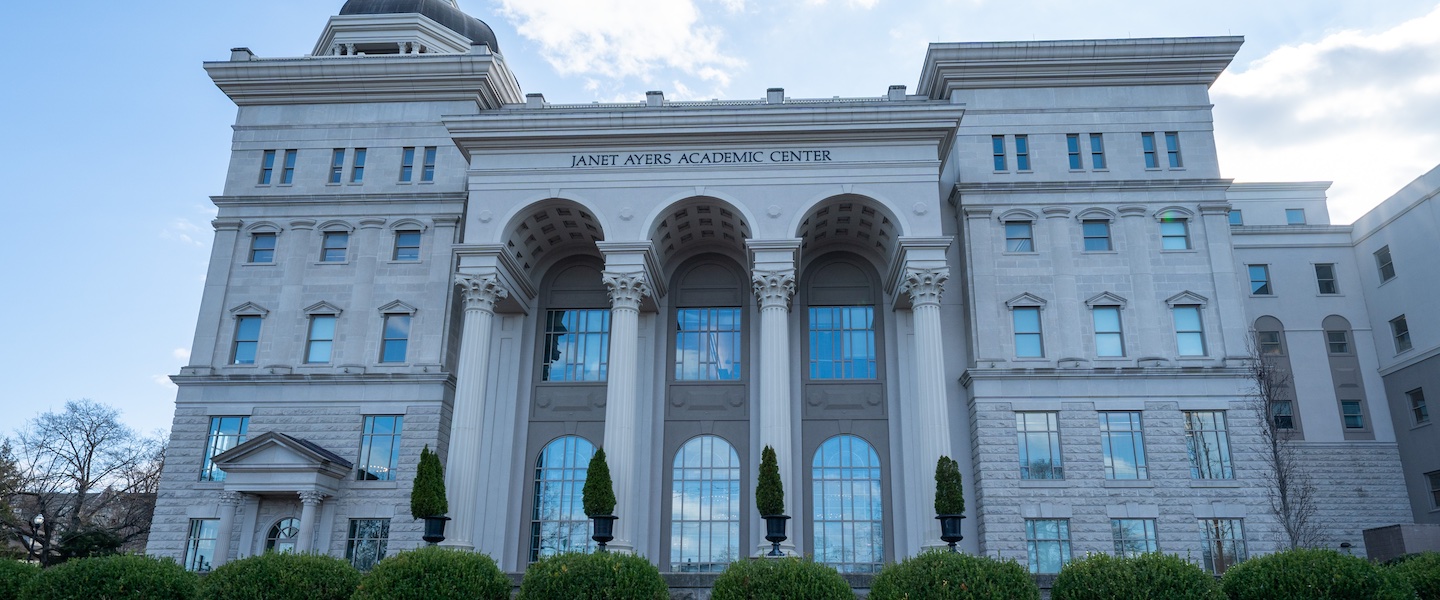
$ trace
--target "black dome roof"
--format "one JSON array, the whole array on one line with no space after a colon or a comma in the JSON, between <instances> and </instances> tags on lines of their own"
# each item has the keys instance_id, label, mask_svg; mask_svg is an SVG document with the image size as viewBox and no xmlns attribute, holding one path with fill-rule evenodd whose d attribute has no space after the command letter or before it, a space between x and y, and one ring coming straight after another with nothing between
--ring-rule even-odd
<instances>
[{"instance_id":1,"label":"black dome roof","mask_svg":"<svg viewBox=\"0 0 1440 600\"><path fill-rule=\"evenodd\" d=\"M482 21L467 15L444 0L348 0L341 9L340 15L396 14L409 13L419 13L435 21L449 29L469 39L474 44L487 44L492 51L499 51L495 35L489 26Z\"/></svg>"}]
</instances>

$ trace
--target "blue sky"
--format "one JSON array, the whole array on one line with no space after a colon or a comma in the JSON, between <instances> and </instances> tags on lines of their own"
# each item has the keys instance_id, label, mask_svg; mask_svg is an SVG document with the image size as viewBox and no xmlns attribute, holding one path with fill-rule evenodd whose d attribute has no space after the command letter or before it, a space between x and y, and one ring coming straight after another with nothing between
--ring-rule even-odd
<instances>
[{"instance_id":1,"label":"blue sky","mask_svg":"<svg viewBox=\"0 0 1440 600\"><path fill-rule=\"evenodd\" d=\"M670 99L761 98L768 87L784 87L791 97L879 96L893 83L915 87L927 42L1224 35L1244 35L1247 44L1212 91L1222 174L1244 181L1331 180L1332 218L1346 223L1440 161L1440 7L1435 0L1213 0L1208 2L1045 0L460 0L460 7L494 27L503 53L527 92L543 92L551 102L640 100L645 90L662 89ZM119 407L130 424L143 432L169 427L175 390L165 377L187 362L209 251L213 207L207 198L222 191L235 108L201 70L202 61L228 59L228 48L245 45L263 58L307 55L341 0L12 2L0 24L0 71L7 81L0 89L0 175L6 183L0 203L11 225L0 239L1 319L0 433L8 433L42 411L61 407L66 399L90 398Z\"/></svg>"}]
</instances>

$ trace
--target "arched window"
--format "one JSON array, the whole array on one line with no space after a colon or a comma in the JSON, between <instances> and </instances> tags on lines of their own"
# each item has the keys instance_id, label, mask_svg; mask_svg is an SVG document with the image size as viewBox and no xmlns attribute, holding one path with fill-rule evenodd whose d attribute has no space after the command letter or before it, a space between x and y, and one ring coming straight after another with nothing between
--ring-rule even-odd
<instances>
[{"instance_id":1,"label":"arched window","mask_svg":"<svg viewBox=\"0 0 1440 600\"><path fill-rule=\"evenodd\" d=\"M838 435L823 442L814 455L812 472L813 486L814 557L817 562L827 564L843 572L877 572L885 561L880 458L872 446L862 438L851 435Z\"/></svg>"},{"instance_id":2,"label":"arched window","mask_svg":"<svg viewBox=\"0 0 1440 600\"><path fill-rule=\"evenodd\" d=\"M534 473L534 508L531 527L530 561L563 552L591 550L590 522L583 510L582 495L588 464L595 452L595 446L583 437L565 436L556 439L545 446L538 458Z\"/></svg>"},{"instance_id":3,"label":"arched window","mask_svg":"<svg viewBox=\"0 0 1440 600\"><path fill-rule=\"evenodd\" d=\"M273 551L281 553L291 553L295 551L297 539L299 534L299 520L295 518L286 518L280 520L271 527L266 538L266 551Z\"/></svg>"},{"instance_id":4,"label":"arched window","mask_svg":"<svg viewBox=\"0 0 1440 600\"><path fill-rule=\"evenodd\" d=\"M671 544L671 565L675 572L719 572L729 563L740 558L740 460L734 448L723 438L712 435L703 435L686 442L676 454L673 465Z\"/></svg>"}]
</instances>

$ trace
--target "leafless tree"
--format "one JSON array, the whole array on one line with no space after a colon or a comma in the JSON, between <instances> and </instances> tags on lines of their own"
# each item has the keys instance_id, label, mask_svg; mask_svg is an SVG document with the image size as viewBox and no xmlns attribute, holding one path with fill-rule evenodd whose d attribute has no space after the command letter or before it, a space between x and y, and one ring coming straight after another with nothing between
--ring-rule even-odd
<instances>
[{"instance_id":1,"label":"leafless tree","mask_svg":"<svg viewBox=\"0 0 1440 600\"><path fill-rule=\"evenodd\" d=\"M1302 464L1293 419L1296 398L1291 374L1274 356L1264 352L1252 335L1248 377L1253 387L1247 406L1258 419L1261 444L1262 478L1264 482L1271 512L1281 526L1284 544L1289 548L1319 547L1323 542L1324 528L1317 514L1317 490L1310 475Z\"/></svg>"}]
</instances>

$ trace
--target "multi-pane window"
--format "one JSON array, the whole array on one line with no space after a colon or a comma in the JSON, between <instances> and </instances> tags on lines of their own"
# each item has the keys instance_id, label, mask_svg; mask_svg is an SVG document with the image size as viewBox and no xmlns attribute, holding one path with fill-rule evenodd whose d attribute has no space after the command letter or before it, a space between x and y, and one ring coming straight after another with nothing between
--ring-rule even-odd
<instances>
[{"instance_id":1,"label":"multi-pane window","mask_svg":"<svg viewBox=\"0 0 1440 600\"><path fill-rule=\"evenodd\" d=\"M418 261L420 257L421 232L414 230L401 230L395 232L395 244L392 259L396 261Z\"/></svg>"},{"instance_id":2,"label":"multi-pane window","mask_svg":"<svg viewBox=\"0 0 1440 600\"><path fill-rule=\"evenodd\" d=\"M436 168L437 146L424 147L423 164L421 182L432 182L434 178Z\"/></svg>"},{"instance_id":3,"label":"multi-pane window","mask_svg":"<svg viewBox=\"0 0 1440 600\"><path fill-rule=\"evenodd\" d=\"M1258 331L1256 334L1258 349L1262 356L1275 355L1283 355L1284 350L1280 331Z\"/></svg>"},{"instance_id":4,"label":"multi-pane window","mask_svg":"<svg viewBox=\"0 0 1440 600\"><path fill-rule=\"evenodd\" d=\"M1176 335L1177 351L1179 356L1204 356L1206 352L1205 347L1203 326L1199 305L1177 305L1172 308L1172 314Z\"/></svg>"},{"instance_id":5,"label":"multi-pane window","mask_svg":"<svg viewBox=\"0 0 1440 600\"><path fill-rule=\"evenodd\" d=\"M237 317L235 338L232 347L232 364L241 365L249 365L255 363L262 322L262 317L254 315Z\"/></svg>"},{"instance_id":6,"label":"multi-pane window","mask_svg":"<svg viewBox=\"0 0 1440 600\"><path fill-rule=\"evenodd\" d=\"M356 480L395 481L399 455L403 417L398 415L364 416Z\"/></svg>"},{"instance_id":7,"label":"multi-pane window","mask_svg":"<svg viewBox=\"0 0 1440 600\"><path fill-rule=\"evenodd\" d=\"M1247 554L1242 519L1203 519L1199 521L1205 541L1205 546L1202 552L1203 565L1208 572L1217 575L1223 574L1229 567L1247 559Z\"/></svg>"},{"instance_id":8,"label":"multi-pane window","mask_svg":"<svg viewBox=\"0 0 1440 600\"><path fill-rule=\"evenodd\" d=\"M1190 463L1192 479L1234 479L1224 411L1188 411L1184 413L1186 442Z\"/></svg>"},{"instance_id":9,"label":"multi-pane window","mask_svg":"<svg viewBox=\"0 0 1440 600\"><path fill-rule=\"evenodd\" d=\"M1288 399L1275 399L1270 404L1270 412L1275 428L1279 430L1289 430L1294 429L1293 403Z\"/></svg>"},{"instance_id":10,"label":"multi-pane window","mask_svg":"<svg viewBox=\"0 0 1440 600\"><path fill-rule=\"evenodd\" d=\"M1111 519L1113 544L1116 556L1124 558L1134 558L1146 553L1159 552L1155 519Z\"/></svg>"},{"instance_id":11,"label":"multi-pane window","mask_svg":"<svg viewBox=\"0 0 1440 600\"><path fill-rule=\"evenodd\" d=\"M333 231L323 233L322 246L322 251L321 262L345 262L348 248L349 233L342 231Z\"/></svg>"},{"instance_id":12,"label":"multi-pane window","mask_svg":"<svg viewBox=\"0 0 1440 600\"><path fill-rule=\"evenodd\" d=\"M871 306L813 307L809 307L809 321L810 379L873 379L878 378L873 310Z\"/></svg>"},{"instance_id":13,"label":"multi-pane window","mask_svg":"<svg viewBox=\"0 0 1440 600\"><path fill-rule=\"evenodd\" d=\"M1422 388L1417 388L1406 393L1414 423L1418 425L1429 422L1430 418L1428 408Z\"/></svg>"},{"instance_id":14,"label":"multi-pane window","mask_svg":"<svg viewBox=\"0 0 1440 600\"><path fill-rule=\"evenodd\" d=\"M1361 402L1356 400L1345 400L1341 402L1343 422L1346 429L1365 429L1365 424Z\"/></svg>"},{"instance_id":15,"label":"multi-pane window","mask_svg":"<svg viewBox=\"0 0 1440 600\"><path fill-rule=\"evenodd\" d=\"M741 310L737 308L682 308L677 310L677 327L675 341L675 355L674 376L677 381L739 380L741 376Z\"/></svg>"},{"instance_id":16,"label":"multi-pane window","mask_svg":"<svg viewBox=\"0 0 1440 600\"><path fill-rule=\"evenodd\" d=\"M1005 136L1001 135L994 135L992 138L993 167L995 171L1003 171L1007 170L1006 149Z\"/></svg>"},{"instance_id":17,"label":"multi-pane window","mask_svg":"<svg viewBox=\"0 0 1440 600\"><path fill-rule=\"evenodd\" d=\"M1028 147L1028 135L1014 135L1016 150L1016 162L1018 171L1031 171L1030 155Z\"/></svg>"},{"instance_id":18,"label":"multi-pane window","mask_svg":"<svg viewBox=\"0 0 1440 600\"><path fill-rule=\"evenodd\" d=\"M199 481L223 481L225 477L225 472L217 468L213 462L213 457L233 448L246 440L248 431L248 416L217 416L210 419L208 434L202 469L199 477Z\"/></svg>"},{"instance_id":19,"label":"multi-pane window","mask_svg":"<svg viewBox=\"0 0 1440 600\"><path fill-rule=\"evenodd\" d=\"M331 360L337 317L333 315L313 315L310 319L310 324L308 329L305 360L306 363L327 363Z\"/></svg>"},{"instance_id":20,"label":"multi-pane window","mask_svg":"<svg viewBox=\"0 0 1440 600\"><path fill-rule=\"evenodd\" d=\"M842 572L878 572L885 559L884 546L881 464L877 453L868 442L854 435L839 435L826 440L817 450L812 461L814 548L814 561L833 567Z\"/></svg>"},{"instance_id":21,"label":"multi-pane window","mask_svg":"<svg viewBox=\"0 0 1440 600\"><path fill-rule=\"evenodd\" d=\"M1099 418L1105 474L1107 479L1117 479L1131 480L1148 478L1143 437L1142 412L1099 412Z\"/></svg>"},{"instance_id":22,"label":"multi-pane window","mask_svg":"<svg viewBox=\"0 0 1440 600\"><path fill-rule=\"evenodd\" d=\"M272 232L257 232L252 234L248 262L253 263L273 263L276 245L277 235Z\"/></svg>"},{"instance_id":23,"label":"multi-pane window","mask_svg":"<svg viewBox=\"0 0 1440 600\"><path fill-rule=\"evenodd\" d=\"M1092 161L1092 168L1096 170L1101 170L1106 169L1106 160L1104 154L1103 134L1093 133L1089 135L1090 145L1090 150Z\"/></svg>"},{"instance_id":24,"label":"multi-pane window","mask_svg":"<svg viewBox=\"0 0 1440 600\"><path fill-rule=\"evenodd\" d=\"M332 159L329 176L328 183L333 184L338 184L342 182L346 150L338 148L332 150Z\"/></svg>"},{"instance_id":25,"label":"multi-pane window","mask_svg":"<svg viewBox=\"0 0 1440 600\"><path fill-rule=\"evenodd\" d=\"M1293 209L1285 209L1286 219L1288 225L1302 225L1306 224L1306 219L1305 210L1302 208L1295 208Z\"/></svg>"},{"instance_id":26,"label":"multi-pane window","mask_svg":"<svg viewBox=\"0 0 1440 600\"><path fill-rule=\"evenodd\" d=\"M1390 321L1396 354L1412 349L1412 345L1408 328L1408 324L1404 315L1402 315Z\"/></svg>"},{"instance_id":27,"label":"multi-pane window","mask_svg":"<svg viewBox=\"0 0 1440 600\"><path fill-rule=\"evenodd\" d=\"M276 151L272 150L264 150L262 158L262 167L259 178L259 184L264 185L269 185L272 181L274 165L276 155Z\"/></svg>"},{"instance_id":28,"label":"multi-pane window","mask_svg":"<svg viewBox=\"0 0 1440 600\"><path fill-rule=\"evenodd\" d=\"M1334 264L1315 264L1314 267L1318 289L1320 294L1339 294Z\"/></svg>"},{"instance_id":29,"label":"multi-pane window","mask_svg":"<svg viewBox=\"0 0 1440 600\"><path fill-rule=\"evenodd\" d=\"M1390 251L1387 245L1375 252L1374 255L1377 267L1382 283L1388 281L1396 276L1396 271L1394 267Z\"/></svg>"},{"instance_id":30,"label":"multi-pane window","mask_svg":"<svg viewBox=\"0 0 1440 600\"><path fill-rule=\"evenodd\" d=\"M673 465L671 543L671 570L679 572L721 572L726 565L742 558L739 547L741 482L739 457L732 445L719 436L705 435L691 439L678 450Z\"/></svg>"},{"instance_id":31,"label":"multi-pane window","mask_svg":"<svg viewBox=\"0 0 1440 600\"><path fill-rule=\"evenodd\" d=\"M190 526L186 544L185 565L187 570L195 572L207 572L211 570L216 550L215 545L218 537L219 525L218 519L190 519Z\"/></svg>"},{"instance_id":32,"label":"multi-pane window","mask_svg":"<svg viewBox=\"0 0 1440 600\"><path fill-rule=\"evenodd\" d=\"M1268 265L1247 265L1252 295L1269 295L1273 294L1269 274Z\"/></svg>"},{"instance_id":33,"label":"multi-pane window","mask_svg":"<svg viewBox=\"0 0 1440 600\"><path fill-rule=\"evenodd\" d=\"M299 535L299 520L295 518L285 518L275 523L267 533L265 549L283 554L295 552Z\"/></svg>"},{"instance_id":34,"label":"multi-pane window","mask_svg":"<svg viewBox=\"0 0 1440 600\"><path fill-rule=\"evenodd\" d=\"M1013 307L1012 312L1012 318L1015 340L1015 356L1021 358L1035 358L1044 356L1043 336L1041 327L1040 312L1039 307Z\"/></svg>"},{"instance_id":35,"label":"multi-pane window","mask_svg":"<svg viewBox=\"0 0 1440 600\"><path fill-rule=\"evenodd\" d=\"M346 559L353 566L362 571L367 571L386 556L390 524L390 518L379 519L350 519L347 537L346 550Z\"/></svg>"},{"instance_id":36,"label":"multi-pane window","mask_svg":"<svg viewBox=\"0 0 1440 600\"><path fill-rule=\"evenodd\" d=\"M1080 138L1079 134L1067 134L1066 138L1067 148L1067 156L1069 169L1074 170L1079 170L1083 169L1083 164L1080 146Z\"/></svg>"},{"instance_id":37,"label":"multi-pane window","mask_svg":"<svg viewBox=\"0 0 1440 600\"><path fill-rule=\"evenodd\" d=\"M1013 221L1004 223L1006 241L1005 252L1034 252L1033 233L1032 223L1024 221Z\"/></svg>"},{"instance_id":38,"label":"multi-pane window","mask_svg":"<svg viewBox=\"0 0 1440 600\"><path fill-rule=\"evenodd\" d=\"M286 150L284 154L284 160L280 183L287 185L293 183L294 173L296 164L297 154L297 150Z\"/></svg>"},{"instance_id":39,"label":"multi-pane window","mask_svg":"<svg viewBox=\"0 0 1440 600\"><path fill-rule=\"evenodd\" d=\"M1103 251L1108 251L1112 250L1110 234L1110 222L1102 220L1087 220L1082 222L1082 229L1084 244L1084 250L1088 252Z\"/></svg>"},{"instance_id":40,"label":"multi-pane window","mask_svg":"<svg viewBox=\"0 0 1440 600\"><path fill-rule=\"evenodd\" d=\"M1021 479L1064 479L1057 412L1016 412L1018 452Z\"/></svg>"},{"instance_id":41,"label":"multi-pane window","mask_svg":"<svg viewBox=\"0 0 1440 600\"><path fill-rule=\"evenodd\" d=\"M547 312L541 381L579 381L602 382L607 380L609 345L610 311L606 309L579 309L575 310L551 310Z\"/></svg>"},{"instance_id":42,"label":"multi-pane window","mask_svg":"<svg viewBox=\"0 0 1440 600\"><path fill-rule=\"evenodd\" d=\"M1052 574L1059 573L1062 567L1071 560L1069 519L1025 519L1026 537L1029 572L1037 574Z\"/></svg>"},{"instance_id":43,"label":"multi-pane window","mask_svg":"<svg viewBox=\"0 0 1440 600\"><path fill-rule=\"evenodd\" d=\"M1167 132L1164 134L1166 145L1168 161L1170 168L1180 168L1183 166L1178 139L1178 132Z\"/></svg>"},{"instance_id":44,"label":"multi-pane window","mask_svg":"<svg viewBox=\"0 0 1440 600\"><path fill-rule=\"evenodd\" d=\"M412 182L415 159L416 147L404 147L402 151L402 158L399 182Z\"/></svg>"},{"instance_id":45,"label":"multi-pane window","mask_svg":"<svg viewBox=\"0 0 1440 600\"><path fill-rule=\"evenodd\" d=\"M1325 332L1327 343L1328 352L1331 354L1350 354L1348 336L1348 332L1343 330L1332 330Z\"/></svg>"},{"instance_id":46,"label":"multi-pane window","mask_svg":"<svg viewBox=\"0 0 1440 600\"><path fill-rule=\"evenodd\" d=\"M411 314L387 314L384 318L381 347L380 362L385 363L403 363L406 359L412 320Z\"/></svg>"},{"instance_id":47,"label":"multi-pane window","mask_svg":"<svg viewBox=\"0 0 1440 600\"><path fill-rule=\"evenodd\" d=\"M367 151L365 148L358 148L354 150L350 182L354 183L359 183L363 182Z\"/></svg>"},{"instance_id":48,"label":"multi-pane window","mask_svg":"<svg viewBox=\"0 0 1440 600\"><path fill-rule=\"evenodd\" d=\"M1243 213L1241 209L1232 209L1228 211L1228 216L1229 224L1233 226L1240 226L1244 224Z\"/></svg>"},{"instance_id":49,"label":"multi-pane window","mask_svg":"<svg viewBox=\"0 0 1440 600\"><path fill-rule=\"evenodd\" d=\"M554 440L545 446L537 460L534 475L534 501L531 527L529 561L533 562L542 558L565 552L589 552L592 547L590 521L583 509L582 489L586 479L588 464L595 452L595 446L583 437L566 436Z\"/></svg>"},{"instance_id":50,"label":"multi-pane window","mask_svg":"<svg viewBox=\"0 0 1440 600\"><path fill-rule=\"evenodd\" d=\"M1163 250L1190 250L1190 242L1188 234L1188 220L1181 218L1172 218L1168 217L1161 220L1160 226L1162 247Z\"/></svg>"},{"instance_id":51,"label":"multi-pane window","mask_svg":"<svg viewBox=\"0 0 1440 600\"><path fill-rule=\"evenodd\" d=\"M1144 159L1144 164L1146 169L1158 169L1159 167L1156 150L1156 146L1154 133L1142 133L1142 147Z\"/></svg>"},{"instance_id":52,"label":"multi-pane window","mask_svg":"<svg viewBox=\"0 0 1440 600\"><path fill-rule=\"evenodd\" d=\"M1096 354L1101 357L1125 357L1125 347L1119 306L1096 306L1091 309L1095 336Z\"/></svg>"},{"instance_id":53,"label":"multi-pane window","mask_svg":"<svg viewBox=\"0 0 1440 600\"><path fill-rule=\"evenodd\" d=\"M1430 490L1430 499L1432 504L1432 508L1440 509L1440 471L1426 473L1426 476Z\"/></svg>"}]
</instances>

